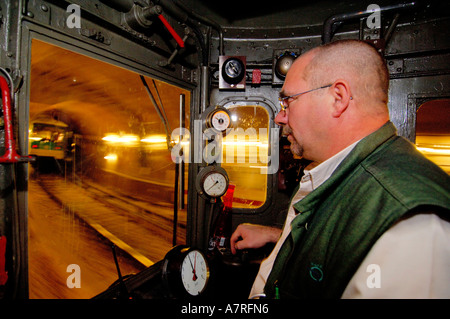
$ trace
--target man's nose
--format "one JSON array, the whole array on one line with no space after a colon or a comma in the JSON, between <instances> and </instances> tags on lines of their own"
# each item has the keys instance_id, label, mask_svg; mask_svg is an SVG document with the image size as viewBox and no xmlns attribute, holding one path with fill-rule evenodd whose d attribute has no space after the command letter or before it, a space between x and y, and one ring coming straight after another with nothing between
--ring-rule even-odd
<instances>
[{"instance_id":1,"label":"man's nose","mask_svg":"<svg viewBox=\"0 0 450 319\"><path fill-rule=\"evenodd\" d=\"M279 110L281 111L276 115L275 119L275 123L281 126L282 126L287 124L287 112L283 110Z\"/></svg>"}]
</instances>

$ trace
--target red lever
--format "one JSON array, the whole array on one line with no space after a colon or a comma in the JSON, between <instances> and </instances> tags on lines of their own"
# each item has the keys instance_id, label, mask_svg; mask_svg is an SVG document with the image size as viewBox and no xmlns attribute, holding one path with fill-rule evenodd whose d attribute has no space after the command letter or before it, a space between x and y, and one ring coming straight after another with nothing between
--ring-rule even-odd
<instances>
[{"instance_id":1,"label":"red lever","mask_svg":"<svg viewBox=\"0 0 450 319\"><path fill-rule=\"evenodd\" d=\"M0 163L13 163L21 161L29 161L34 159L30 156L20 156L16 151L16 147L15 140L13 135L12 116L11 98L10 91L7 81L4 77L0 76L0 84L2 100L2 107L4 120L5 136L5 151L4 155L0 157Z\"/></svg>"},{"instance_id":2,"label":"red lever","mask_svg":"<svg viewBox=\"0 0 450 319\"><path fill-rule=\"evenodd\" d=\"M0 286L2 286L6 284L8 277L8 275L6 271L5 270L5 264L6 244L6 237L4 236L0 236Z\"/></svg>"},{"instance_id":3,"label":"red lever","mask_svg":"<svg viewBox=\"0 0 450 319\"><path fill-rule=\"evenodd\" d=\"M160 14L158 17L164 25L174 38L178 45L182 48L184 48L184 42L182 39L176 32L164 17Z\"/></svg>"}]
</instances>

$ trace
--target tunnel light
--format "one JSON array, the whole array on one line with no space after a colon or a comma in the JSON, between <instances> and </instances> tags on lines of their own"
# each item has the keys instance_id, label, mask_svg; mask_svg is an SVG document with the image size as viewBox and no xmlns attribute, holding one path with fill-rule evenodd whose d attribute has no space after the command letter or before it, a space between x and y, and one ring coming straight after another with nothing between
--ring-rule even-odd
<instances>
[{"instance_id":1,"label":"tunnel light","mask_svg":"<svg viewBox=\"0 0 450 319\"><path fill-rule=\"evenodd\" d=\"M223 145L240 146L253 146L264 147L268 147L268 144L266 143L255 141L223 141L222 143Z\"/></svg>"},{"instance_id":2,"label":"tunnel light","mask_svg":"<svg viewBox=\"0 0 450 319\"><path fill-rule=\"evenodd\" d=\"M138 141L138 137L135 135L129 134L125 135L121 135L111 134L102 138L102 140L112 143L117 143L130 144Z\"/></svg>"},{"instance_id":3,"label":"tunnel light","mask_svg":"<svg viewBox=\"0 0 450 319\"><path fill-rule=\"evenodd\" d=\"M145 143L154 144L162 143L166 143L166 137L162 135L151 135L149 136L148 136L143 139L141 139L141 142Z\"/></svg>"},{"instance_id":4,"label":"tunnel light","mask_svg":"<svg viewBox=\"0 0 450 319\"><path fill-rule=\"evenodd\" d=\"M113 154L111 153L107 155L103 158L109 161L117 161L118 157L116 154Z\"/></svg>"},{"instance_id":5,"label":"tunnel light","mask_svg":"<svg viewBox=\"0 0 450 319\"><path fill-rule=\"evenodd\" d=\"M40 141L42 138L43 137L35 136L36 137L30 136L29 139L35 141Z\"/></svg>"},{"instance_id":6,"label":"tunnel light","mask_svg":"<svg viewBox=\"0 0 450 319\"><path fill-rule=\"evenodd\" d=\"M425 154L444 155L450 155L450 149L446 148L442 148L426 147L417 147L417 149L421 152Z\"/></svg>"},{"instance_id":7,"label":"tunnel light","mask_svg":"<svg viewBox=\"0 0 450 319\"><path fill-rule=\"evenodd\" d=\"M108 135L104 137L101 139L108 142L117 142L119 140L119 136L117 135Z\"/></svg>"}]
</instances>

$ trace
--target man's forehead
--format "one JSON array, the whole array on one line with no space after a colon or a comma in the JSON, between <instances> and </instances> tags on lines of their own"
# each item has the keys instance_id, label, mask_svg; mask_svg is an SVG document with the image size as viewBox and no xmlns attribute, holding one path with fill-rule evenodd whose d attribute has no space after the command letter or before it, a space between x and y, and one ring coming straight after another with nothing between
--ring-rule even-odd
<instances>
[{"instance_id":1,"label":"man's forehead","mask_svg":"<svg viewBox=\"0 0 450 319\"><path fill-rule=\"evenodd\" d=\"M280 96L283 97L291 95L297 93L299 85L303 82L305 82L304 74L305 70L308 65L318 52L317 48L314 48L299 56L294 62L288 72L286 76L285 81L282 88L280 92Z\"/></svg>"}]
</instances>

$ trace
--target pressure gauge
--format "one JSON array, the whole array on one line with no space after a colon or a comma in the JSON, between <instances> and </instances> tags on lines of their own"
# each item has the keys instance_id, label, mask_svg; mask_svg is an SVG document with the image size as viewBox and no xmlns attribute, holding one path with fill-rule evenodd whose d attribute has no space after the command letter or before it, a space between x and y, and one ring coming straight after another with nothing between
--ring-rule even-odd
<instances>
[{"instance_id":1,"label":"pressure gauge","mask_svg":"<svg viewBox=\"0 0 450 319\"><path fill-rule=\"evenodd\" d=\"M208 264L206 258L201 251L193 249L188 251L183 260L181 266L181 277L183 286L187 293L193 296L199 295L205 290L207 282L209 278L209 269Z\"/></svg>"},{"instance_id":2,"label":"pressure gauge","mask_svg":"<svg viewBox=\"0 0 450 319\"><path fill-rule=\"evenodd\" d=\"M219 132L224 132L230 127L231 121L230 116L228 112L225 108L221 107L217 107L217 108L210 112L207 117L206 120L206 127L211 128Z\"/></svg>"},{"instance_id":3,"label":"pressure gauge","mask_svg":"<svg viewBox=\"0 0 450 319\"><path fill-rule=\"evenodd\" d=\"M181 246L177 246L167 253L164 259L162 270L162 276L164 285L170 294L175 297L193 297L200 296L206 289L210 275L208 261L204 254L200 250L182 245Z\"/></svg>"},{"instance_id":4,"label":"pressure gauge","mask_svg":"<svg viewBox=\"0 0 450 319\"><path fill-rule=\"evenodd\" d=\"M212 166L208 166L201 170L197 176L196 185L198 193L203 197L207 199L214 199L223 196L226 192L228 188L229 183L229 179L227 174L225 170L220 167Z\"/></svg>"},{"instance_id":5,"label":"pressure gauge","mask_svg":"<svg viewBox=\"0 0 450 319\"><path fill-rule=\"evenodd\" d=\"M212 172L209 174L204 178L202 187L207 195L211 197L217 197L221 196L226 192L228 183L226 178L227 177L222 174L218 172Z\"/></svg>"}]
</instances>

